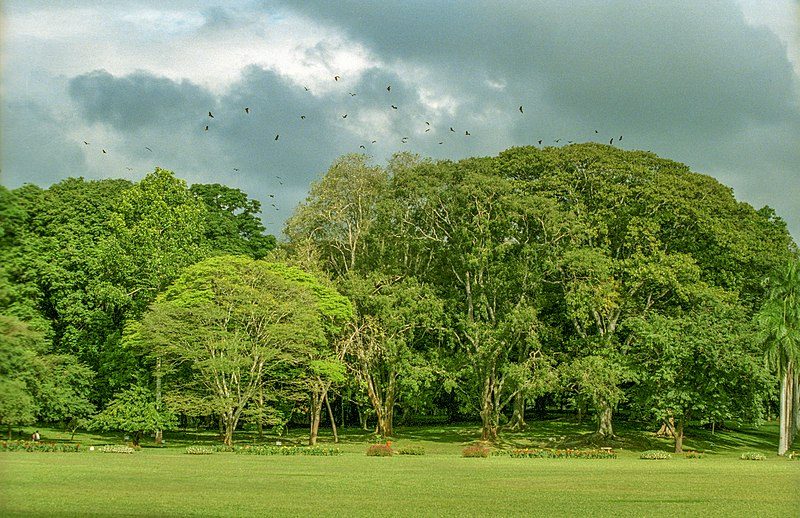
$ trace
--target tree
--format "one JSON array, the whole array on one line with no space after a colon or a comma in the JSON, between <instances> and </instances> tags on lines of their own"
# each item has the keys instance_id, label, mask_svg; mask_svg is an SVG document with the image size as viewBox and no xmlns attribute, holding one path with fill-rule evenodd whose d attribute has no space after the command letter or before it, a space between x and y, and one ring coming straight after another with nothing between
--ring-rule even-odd
<instances>
[{"instance_id":1,"label":"tree","mask_svg":"<svg viewBox=\"0 0 800 518\"><path fill-rule=\"evenodd\" d=\"M270 380L288 377L281 374L290 371L300 378L316 350L326 345L326 317L332 313L346 312L347 301L296 268L237 256L221 256L208 259L190 267L152 304L139 325L130 331L130 342L144 347L152 357L164 358L165 379L172 384L170 391L194 396L198 402L215 409L221 416L224 427L224 444L231 445L239 419L261 390L270 389ZM300 384L295 390L308 388ZM282 387L271 385L276 392Z\"/></svg>"},{"instance_id":2,"label":"tree","mask_svg":"<svg viewBox=\"0 0 800 518\"><path fill-rule=\"evenodd\" d=\"M800 261L795 257L783 268L771 276L770 283L769 296L757 316L766 360L771 369L777 374L780 380L780 431L778 454L783 456L789 448L800 424L797 417L800 412L797 390L800 373L800 300Z\"/></svg>"},{"instance_id":3,"label":"tree","mask_svg":"<svg viewBox=\"0 0 800 518\"><path fill-rule=\"evenodd\" d=\"M143 434L171 428L176 425L176 419L170 411L157 403L151 391L139 385L135 385L117 394L116 394L103 411L96 415L90 423L90 429L123 431L132 434L132 441L135 446L139 445Z\"/></svg>"}]
</instances>

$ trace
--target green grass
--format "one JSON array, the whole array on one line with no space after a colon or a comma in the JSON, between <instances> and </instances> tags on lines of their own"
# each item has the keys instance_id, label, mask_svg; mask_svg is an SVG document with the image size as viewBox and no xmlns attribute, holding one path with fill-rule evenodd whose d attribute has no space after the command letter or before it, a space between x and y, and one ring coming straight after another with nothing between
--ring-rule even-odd
<instances>
[{"instance_id":1,"label":"green grass","mask_svg":"<svg viewBox=\"0 0 800 518\"><path fill-rule=\"evenodd\" d=\"M422 428L400 428L392 446L417 445L425 447L424 456L366 457L366 446L376 440L369 433L348 429L340 446L345 453L340 457L254 456L225 453L197 456L183 454L189 444L212 444L212 434L169 434L166 448L145 448L132 455L101 454L94 451L76 454L0 452L0 515L5 516L276 516L379 516L615 515L792 516L800 506L800 463L776 457L774 426L726 431L712 435L694 429L686 448L711 450L705 458L690 460L676 456L669 461L649 462L637 459L643 445L670 451L669 442L621 428L623 447L617 460L514 459L506 457L460 458L461 448L477 438L476 426L431 426ZM529 432L504 435L504 447L556 446L588 440L585 427L566 422L535 423ZM80 435L82 445L121 442L117 436ZM761 463L737 460L742 451L763 451L769 458ZM44 439L64 440L54 430L43 430ZM301 431L281 442L302 442ZM255 436L243 434L240 442L252 442Z\"/></svg>"}]
</instances>

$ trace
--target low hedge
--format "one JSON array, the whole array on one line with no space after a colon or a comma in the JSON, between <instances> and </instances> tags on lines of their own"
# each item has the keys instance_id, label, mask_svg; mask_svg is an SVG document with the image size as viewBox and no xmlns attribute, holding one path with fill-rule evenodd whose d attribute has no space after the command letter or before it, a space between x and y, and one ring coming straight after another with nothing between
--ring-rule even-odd
<instances>
[{"instance_id":1,"label":"low hedge","mask_svg":"<svg viewBox=\"0 0 800 518\"><path fill-rule=\"evenodd\" d=\"M186 454L197 455L209 455L214 453L212 448L197 446L191 446L186 448Z\"/></svg>"},{"instance_id":2,"label":"low hedge","mask_svg":"<svg viewBox=\"0 0 800 518\"><path fill-rule=\"evenodd\" d=\"M746 452L741 454L740 460L749 460L762 461L767 459L766 456L758 452Z\"/></svg>"},{"instance_id":3,"label":"low hedge","mask_svg":"<svg viewBox=\"0 0 800 518\"><path fill-rule=\"evenodd\" d=\"M671 454L667 452L659 450L648 450L640 453L640 459L647 460L668 460L672 458Z\"/></svg>"},{"instance_id":4,"label":"low hedge","mask_svg":"<svg viewBox=\"0 0 800 518\"><path fill-rule=\"evenodd\" d=\"M137 450L132 446L118 445L105 445L98 448L97 447L97 451L104 453L113 453L132 454Z\"/></svg>"},{"instance_id":5,"label":"low hedge","mask_svg":"<svg viewBox=\"0 0 800 518\"><path fill-rule=\"evenodd\" d=\"M425 450L423 446L413 445L408 445L401 447L397 448L396 452L400 455L425 455Z\"/></svg>"},{"instance_id":6,"label":"low hedge","mask_svg":"<svg viewBox=\"0 0 800 518\"><path fill-rule=\"evenodd\" d=\"M469 458L481 458L489 457L491 452L488 446L480 444L466 446L462 451L462 456Z\"/></svg>"},{"instance_id":7,"label":"low hedge","mask_svg":"<svg viewBox=\"0 0 800 518\"><path fill-rule=\"evenodd\" d=\"M389 444L372 444L367 448L366 453L367 456L385 457L392 456L394 452Z\"/></svg>"},{"instance_id":8,"label":"low hedge","mask_svg":"<svg viewBox=\"0 0 800 518\"><path fill-rule=\"evenodd\" d=\"M246 445L247 446L234 447L233 452L237 454L262 455L283 455L292 456L296 455L319 456L338 456L343 452L338 448L334 448L315 446L304 447L294 446L262 446L258 445L254 446Z\"/></svg>"},{"instance_id":9,"label":"low hedge","mask_svg":"<svg viewBox=\"0 0 800 518\"><path fill-rule=\"evenodd\" d=\"M14 441L0 441L0 451L15 451L38 452L53 452L57 453L74 452L80 452L82 449L80 444L68 444L41 442L12 440Z\"/></svg>"},{"instance_id":10,"label":"low hedge","mask_svg":"<svg viewBox=\"0 0 800 518\"><path fill-rule=\"evenodd\" d=\"M544 458L567 459L613 459L617 458L617 453L612 450L593 449L589 450L565 449L540 449L518 449L508 450L507 456L514 458Z\"/></svg>"}]
</instances>

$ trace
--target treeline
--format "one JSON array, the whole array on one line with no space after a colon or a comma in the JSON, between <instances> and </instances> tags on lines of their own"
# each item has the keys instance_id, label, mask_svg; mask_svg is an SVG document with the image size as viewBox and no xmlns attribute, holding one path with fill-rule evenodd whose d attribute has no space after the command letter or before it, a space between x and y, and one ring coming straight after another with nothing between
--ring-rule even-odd
<instances>
[{"instance_id":1,"label":"treeline","mask_svg":"<svg viewBox=\"0 0 800 518\"><path fill-rule=\"evenodd\" d=\"M29 369L68 380L54 393L41 375L26 374L15 353L2 360L3 388L30 395L29 414L1 411L4 424L28 420L64 421L105 409L94 422L111 422L108 408L134 387L146 387L161 406L184 419L218 419L227 443L241 420L281 428L294 415L308 416L313 442L322 414L355 408L363 420L372 414L382 435L392 436L395 414L481 418L483 439L495 439L501 427L522 428L531 404L556 404L597 418L597 433L612 436L616 410L651 423L674 422L677 450L685 422L758 421L774 403L778 380L764 362L763 340L754 318L765 303L768 277L796 257L796 249L782 221L768 207L758 210L736 200L729 188L680 164L650 154L587 143L559 148L514 147L494 157L441 162L398 153L385 168L372 166L362 154L338 158L286 223L287 242L276 248L257 220L259 205L241 192L218 185L188 187L161 169L139 182L66 180L46 190L28 186L2 193L2 295L4 348L32 351L42 366ZM175 422L161 415L155 428Z\"/></svg>"}]
</instances>

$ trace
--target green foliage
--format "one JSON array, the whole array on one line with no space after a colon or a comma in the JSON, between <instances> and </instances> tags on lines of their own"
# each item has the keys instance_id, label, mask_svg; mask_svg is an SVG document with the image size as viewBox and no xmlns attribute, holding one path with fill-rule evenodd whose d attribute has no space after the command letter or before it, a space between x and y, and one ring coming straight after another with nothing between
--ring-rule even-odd
<instances>
[{"instance_id":1,"label":"green foliage","mask_svg":"<svg viewBox=\"0 0 800 518\"><path fill-rule=\"evenodd\" d=\"M671 454L667 452L658 450L648 450L640 453L639 459L650 460L668 460L672 458Z\"/></svg>"},{"instance_id":2,"label":"green foliage","mask_svg":"<svg viewBox=\"0 0 800 518\"><path fill-rule=\"evenodd\" d=\"M32 441L0 441L0 451L15 451L38 452L51 452L60 453L79 452L83 451L80 444L69 444Z\"/></svg>"},{"instance_id":3,"label":"green foliage","mask_svg":"<svg viewBox=\"0 0 800 518\"><path fill-rule=\"evenodd\" d=\"M294 456L298 455L309 456L337 456L342 454L340 448L315 446L302 447L294 446L254 446L246 445L233 448L234 453L246 455L264 455L271 456L275 455L286 456Z\"/></svg>"},{"instance_id":4,"label":"green foliage","mask_svg":"<svg viewBox=\"0 0 800 518\"><path fill-rule=\"evenodd\" d=\"M90 423L90 428L100 430L115 430L133 433L133 445L138 445L143 433L149 433L170 428L176 425L176 418L169 410L159 407L151 392L145 388L137 385L117 394L102 412L96 415Z\"/></svg>"},{"instance_id":5,"label":"green foliage","mask_svg":"<svg viewBox=\"0 0 800 518\"><path fill-rule=\"evenodd\" d=\"M424 446L418 445L404 445L396 448L396 453L399 455L411 455L415 456L420 455L425 455L425 450Z\"/></svg>"},{"instance_id":6,"label":"green foliage","mask_svg":"<svg viewBox=\"0 0 800 518\"><path fill-rule=\"evenodd\" d=\"M514 449L507 452L507 456L514 458L543 458L566 459L613 459L617 458L617 453L610 450L587 450L565 449L561 450L557 449Z\"/></svg>"},{"instance_id":7,"label":"green foliage","mask_svg":"<svg viewBox=\"0 0 800 518\"><path fill-rule=\"evenodd\" d=\"M137 451L134 447L122 445L105 445L100 447L95 450L101 453L111 453L132 454Z\"/></svg>"}]
</instances>

